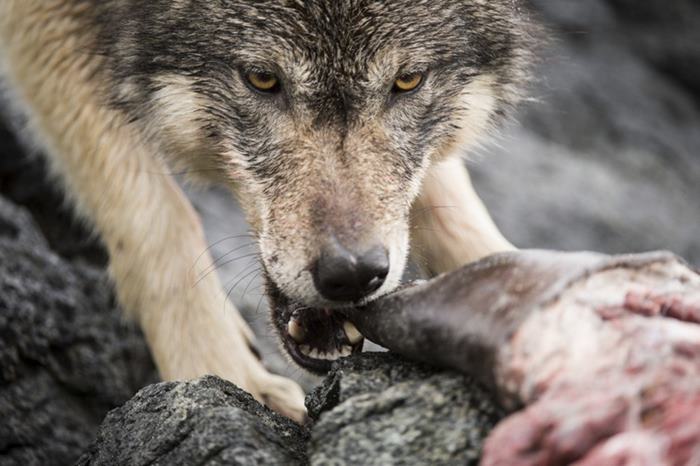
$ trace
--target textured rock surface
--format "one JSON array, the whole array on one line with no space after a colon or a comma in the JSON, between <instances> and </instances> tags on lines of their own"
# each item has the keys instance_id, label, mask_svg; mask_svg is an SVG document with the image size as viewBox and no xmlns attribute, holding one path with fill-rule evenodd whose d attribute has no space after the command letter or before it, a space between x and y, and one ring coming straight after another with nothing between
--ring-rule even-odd
<instances>
[{"instance_id":1,"label":"textured rock surface","mask_svg":"<svg viewBox=\"0 0 700 466\"><path fill-rule=\"evenodd\" d=\"M427 464L436 465L477 464L484 438L502 415L489 394L469 378L451 372L436 372L428 368L405 362L387 353L367 353L363 356L342 360L319 388L312 392L307 399L310 415L318 420L313 428L309 452L311 465L352 465Z\"/></svg>"},{"instance_id":2,"label":"textured rock surface","mask_svg":"<svg viewBox=\"0 0 700 466\"><path fill-rule=\"evenodd\" d=\"M84 465L191 465L195 464L255 466L260 465L277 465L292 466L306 463L305 449L308 432L293 422L263 407L248 394L232 384L215 377L205 377L196 381L184 383L160 383L146 387L123 406L109 413L102 426L95 442L77 464Z\"/></svg>"},{"instance_id":3,"label":"textured rock surface","mask_svg":"<svg viewBox=\"0 0 700 466\"><path fill-rule=\"evenodd\" d=\"M97 427L108 410L124 402L139 388L154 379L153 368L148 351L139 332L123 322L115 305L111 289L103 271L84 264L71 264L53 253L34 225L27 211L0 198L0 420L0 464L35 465L69 464L75 460L94 436Z\"/></svg>"},{"instance_id":4,"label":"textured rock surface","mask_svg":"<svg viewBox=\"0 0 700 466\"><path fill-rule=\"evenodd\" d=\"M487 393L468 378L453 373L439 372L404 361L388 354L365 354L341 361L325 381L307 399L311 416L316 418L309 443L309 431L261 406L247 394L229 383L214 377L206 377L190 383L159 383L145 388L123 406L109 413L100 429L97 439L80 460L80 465L213 464L242 465L292 465L296 464L345 465L432 464L436 465L475 464L487 433L502 416Z\"/></svg>"}]
</instances>

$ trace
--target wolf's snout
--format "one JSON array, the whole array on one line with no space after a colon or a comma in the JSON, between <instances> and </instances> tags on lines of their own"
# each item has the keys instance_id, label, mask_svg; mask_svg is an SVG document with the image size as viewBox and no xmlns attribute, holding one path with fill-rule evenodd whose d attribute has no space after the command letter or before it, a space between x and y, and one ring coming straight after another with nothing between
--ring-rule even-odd
<instances>
[{"instance_id":1,"label":"wolf's snout","mask_svg":"<svg viewBox=\"0 0 700 466\"><path fill-rule=\"evenodd\" d=\"M324 298L334 301L357 301L369 295L381 287L389 273L389 256L386 248L380 245L375 246L362 253L352 251L342 245L335 239L323 249L320 256L313 269L313 278L316 289Z\"/></svg>"}]
</instances>

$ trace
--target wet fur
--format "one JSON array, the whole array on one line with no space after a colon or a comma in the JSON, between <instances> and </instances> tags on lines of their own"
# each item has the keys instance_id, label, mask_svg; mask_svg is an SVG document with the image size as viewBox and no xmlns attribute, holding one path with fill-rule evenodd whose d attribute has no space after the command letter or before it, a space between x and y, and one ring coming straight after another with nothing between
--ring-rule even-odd
<instances>
[{"instance_id":1,"label":"wet fur","mask_svg":"<svg viewBox=\"0 0 700 466\"><path fill-rule=\"evenodd\" d=\"M309 267L331 234L361 250L380 239L391 253L391 272L377 295L388 292L399 284L411 236L431 272L441 272L492 252L510 249L471 187L467 173L454 158L503 120L519 99L531 60L532 28L519 2L508 0L375 1L369 0L324 1L86 0L4 0L0 4L0 73L13 107L26 119L29 138L41 146L80 214L94 226L106 243L120 301L141 323L163 378L176 379L214 373L227 377L277 409L299 419L303 414L302 393L295 384L268 373L249 348L252 333L233 308L220 312L226 300L216 274L194 279L211 265L200 223L188 202L168 172L184 171L193 177L227 184L239 198L258 237L266 276L289 298L318 306L327 304L313 288ZM265 97L250 89L243 77L252 66L273 70L281 77L285 92ZM394 95L389 91L398 74L413 71L427 72L422 89L410 95Z\"/></svg>"}]
</instances>

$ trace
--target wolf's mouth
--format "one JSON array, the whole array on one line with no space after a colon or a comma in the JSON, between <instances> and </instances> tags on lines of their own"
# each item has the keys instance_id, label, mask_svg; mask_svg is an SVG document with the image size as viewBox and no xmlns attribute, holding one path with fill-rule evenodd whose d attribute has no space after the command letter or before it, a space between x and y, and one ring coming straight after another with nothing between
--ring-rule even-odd
<instances>
[{"instance_id":1,"label":"wolf's mouth","mask_svg":"<svg viewBox=\"0 0 700 466\"><path fill-rule=\"evenodd\" d=\"M330 370L333 361L362 351L364 338L353 324L346 319L341 310L322 308L312 308L291 302L273 285L268 285L268 291L271 303L273 322L280 336L283 346L295 363L312 372L322 374Z\"/></svg>"},{"instance_id":2,"label":"wolf's mouth","mask_svg":"<svg viewBox=\"0 0 700 466\"><path fill-rule=\"evenodd\" d=\"M298 364L314 372L327 372L335 360L362 351L364 339L354 325L346 320L339 312L328 309L301 308L296 310L290 315L286 328L282 332L283 344L294 361Z\"/></svg>"}]
</instances>

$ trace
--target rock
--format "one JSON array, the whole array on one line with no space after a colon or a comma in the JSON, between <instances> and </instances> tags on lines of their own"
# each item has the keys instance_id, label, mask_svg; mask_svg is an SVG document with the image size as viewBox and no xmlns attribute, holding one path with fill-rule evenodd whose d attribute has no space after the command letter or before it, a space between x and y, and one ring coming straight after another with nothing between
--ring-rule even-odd
<instances>
[{"instance_id":1,"label":"rock","mask_svg":"<svg viewBox=\"0 0 700 466\"><path fill-rule=\"evenodd\" d=\"M10 201L23 207L30 213L36 226L48 243L51 250L60 256L71 261L80 260L102 268L107 266L108 256L97 235L90 235L84 223L76 219L71 207L65 200L58 183L47 176L46 161L41 157L28 156L18 143L11 132L4 125L0 117L0 194ZM3 110L0 105L0 115Z\"/></svg>"},{"instance_id":2,"label":"rock","mask_svg":"<svg viewBox=\"0 0 700 466\"><path fill-rule=\"evenodd\" d=\"M154 368L140 332L135 327L124 322L115 303L110 284L104 272L85 264L71 264L52 252L25 209L13 205L0 197L0 420L0 463L10 465L60 465L74 462L94 437L97 427L108 410L122 404L140 387L154 380Z\"/></svg>"},{"instance_id":3,"label":"rock","mask_svg":"<svg viewBox=\"0 0 700 466\"><path fill-rule=\"evenodd\" d=\"M478 159L469 164L477 189L507 237L520 247L573 250L589 249L609 253L637 252L667 248L696 264L700 264L700 242L696 233L700 228L697 200L700 196L700 159L696 150L700 145L700 111L697 73L700 68L700 7L693 0L633 2L629 0L530 0L548 23L554 40L542 50L544 58L536 73L539 82L532 91L536 101L525 104L517 119L521 124L508 127L498 145L479 151Z\"/></svg>"},{"instance_id":4,"label":"rock","mask_svg":"<svg viewBox=\"0 0 700 466\"><path fill-rule=\"evenodd\" d=\"M124 405L108 414L94 442L79 461L78 465L215 464L238 465L281 465L312 464L317 465L476 464L484 438L503 414L486 391L467 377L410 363L386 353L367 353L339 361L330 375L307 399L310 416L315 419L311 432L262 406L248 394L229 383L211 375L192 382L159 383L144 388Z\"/></svg>"},{"instance_id":5,"label":"rock","mask_svg":"<svg viewBox=\"0 0 700 466\"><path fill-rule=\"evenodd\" d=\"M129 402L108 414L94 443L79 461L78 465L147 465L154 464L173 465L177 464L238 465L297 465L306 463L306 441L309 433L302 427L260 405L247 393L228 382L213 376L209 376L190 382L170 382L151 385L138 392Z\"/></svg>"},{"instance_id":6,"label":"rock","mask_svg":"<svg viewBox=\"0 0 700 466\"><path fill-rule=\"evenodd\" d=\"M469 378L455 373L440 371L405 361L388 353L365 353L338 362L323 384L306 398L310 416L317 419L312 431L309 453L311 465L355 465L429 464L434 465L477 464L483 441L493 426L504 416L486 390Z\"/></svg>"}]
</instances>

